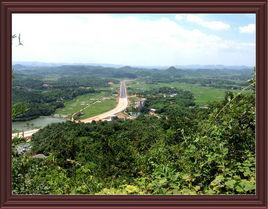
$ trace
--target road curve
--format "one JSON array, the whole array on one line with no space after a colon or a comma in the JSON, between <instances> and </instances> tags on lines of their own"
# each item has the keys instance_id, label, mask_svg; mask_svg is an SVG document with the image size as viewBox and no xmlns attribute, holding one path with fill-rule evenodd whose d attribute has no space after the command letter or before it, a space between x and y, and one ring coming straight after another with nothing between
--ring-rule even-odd
<instances>
[{"instance_id":1,"label":"road curve","mask_svg":"<svg viewBox=\"0 0 268 209\"><path fill-rule=\"evenodd\" d=\"M106 119L111 117L123 111L127 108L128 104L128 101L126 88L125 81L121 81L120 83L120 87L119 94L118 102L117 106L113 109L104 113L86 119L80 120L80 122L87 123L89 123L93 121L98 121ZM32 135L40 130L41 129L32 129L34 130L24 131L26 132L13 133L12 135L12 139L16 137L20 137L31 138Z\"/></svg>"},{"instance_id":2,"label":"road curve","mask_svg":"<svg viewBox=\"0 0 268 209\"><path fill-rule=\"evenodd\" d=\"M89 123L93 121L98 121L106 119L111 117L123 111L127 108L128 104L128 100L127 95L125 81L121 81L120 86L118 102L117 106L113 109L104 113L86 119L80 120L80 122L87 123Z\"/></svg>"}]
</instances>

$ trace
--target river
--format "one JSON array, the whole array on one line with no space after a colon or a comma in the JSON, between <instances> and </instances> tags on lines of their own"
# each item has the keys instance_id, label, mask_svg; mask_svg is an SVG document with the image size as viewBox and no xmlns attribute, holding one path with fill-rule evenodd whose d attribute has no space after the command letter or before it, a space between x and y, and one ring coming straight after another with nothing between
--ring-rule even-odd
<instances>
[{"instance_id":1,"label":"river","mask_svg":"<svg viewBox=\"0 0 268 209\"><path fill-rule=\"evenodd\" d=\"M44 127L50 124L54 123L58 123L67 121L66 119L58 117L50 116L41 116L37 118L32 120L26 121L20 121L12 122L12 131L13 133L18 132L27 131L35 129L39 129Z\"/></svg>"}]
</instances>

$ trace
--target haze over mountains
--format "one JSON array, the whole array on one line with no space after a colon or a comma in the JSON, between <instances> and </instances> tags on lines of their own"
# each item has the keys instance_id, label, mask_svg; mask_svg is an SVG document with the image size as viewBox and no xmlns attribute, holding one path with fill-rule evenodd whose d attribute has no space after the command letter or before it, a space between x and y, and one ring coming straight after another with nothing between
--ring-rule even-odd
<instances>
[{"instance_id":1,"label":"haze over mountains","mask_svg":"<svg viewBox=\"0 0 268 209\"><path fill-rule=\"evenodd\" d=\"M187 69L191 70L198 69L208 69L212 70L215 69L222 70L226 69L228 70L232 69L233 70L252 69L253 67L254 66L238 65L231 65L233 66L227 65L201 65L197 64L189 65L184 65L164 66L146 66L140 65L136 66L136 65L133 66L116 64L98 63L57 63L37 62L19 62L15 61L14 63L13 61L13 67L17 68L21 68L20 65L22 66L39 67L54 67L66 65L71 66L69 65L89 66L111 67L114 68L123 68L127 67L134 68L157 69L167 69L171 67L174 67L178 69L182 69L187 70Z\"/></svg>"}]
</instances>

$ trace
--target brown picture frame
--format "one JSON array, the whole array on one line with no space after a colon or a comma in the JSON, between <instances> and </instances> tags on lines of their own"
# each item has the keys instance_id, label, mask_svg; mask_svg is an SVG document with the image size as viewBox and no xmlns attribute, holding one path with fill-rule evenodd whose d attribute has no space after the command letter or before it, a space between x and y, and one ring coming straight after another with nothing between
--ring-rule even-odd
<instances>
[{"instance_id":1,"label":"brown picture frame","mask_svg":"<svg viewBox=\"0 0 268 209\"><path fill-rule=\"evenodd\" d=\"M206 208L221 209L225 208L248 209L261 209L268 208L267 193L268 185L267 172L268 174L267 157L268 146L267 139L267 104L268 82L267 63L268 57L267 48L268 44L267 39L267 22L268 18L267 13L267 0L188 0L170 0L166 1L162 0L131 0L127 1L115 0L59 0L55 1L49 0L0 0L0 93L0 144L1 142L0 153L1 157L0 164L1 179L0 180L0 208L10 209L51 208L72 208L76 209L85 208L126 208L130 209L139 208L149 208L153 209L164 208L185 208L189 209L200 208ZM256 13L256 77L257 81L256 92L256 113L257 117L256 124L256 195L198 195L194 196L186 195L168 195L164 196L158 195L144 196L134 195L130 196L124 195L61 195L57 196L49 195L12 195L11 186L11 87L11 32L12 13Z\"/></svg>"}]
</instances>

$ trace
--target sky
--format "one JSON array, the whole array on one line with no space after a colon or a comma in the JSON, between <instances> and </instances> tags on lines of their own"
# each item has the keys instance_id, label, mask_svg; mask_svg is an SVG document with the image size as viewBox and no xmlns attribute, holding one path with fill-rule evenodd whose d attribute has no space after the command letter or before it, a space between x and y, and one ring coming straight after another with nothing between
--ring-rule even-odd
<instances>
[{"instance_id":1,"label":"sky","mask_svg":"<svg viewBox=\"0 0 268 209\"><path fill-rule=\"evenodd\" d=\"M37 62L60 63L81 63L112 64L136 66L157 66L192 65L239 65L254 66L256 57L255 52L256 33L255 28L256 23L255 14L12 14L12 34L21 34L21 41L23 45L18 45L18 39L13 39L12 44L12 57L14 62Z\"/></svg>"}]
</instances>

